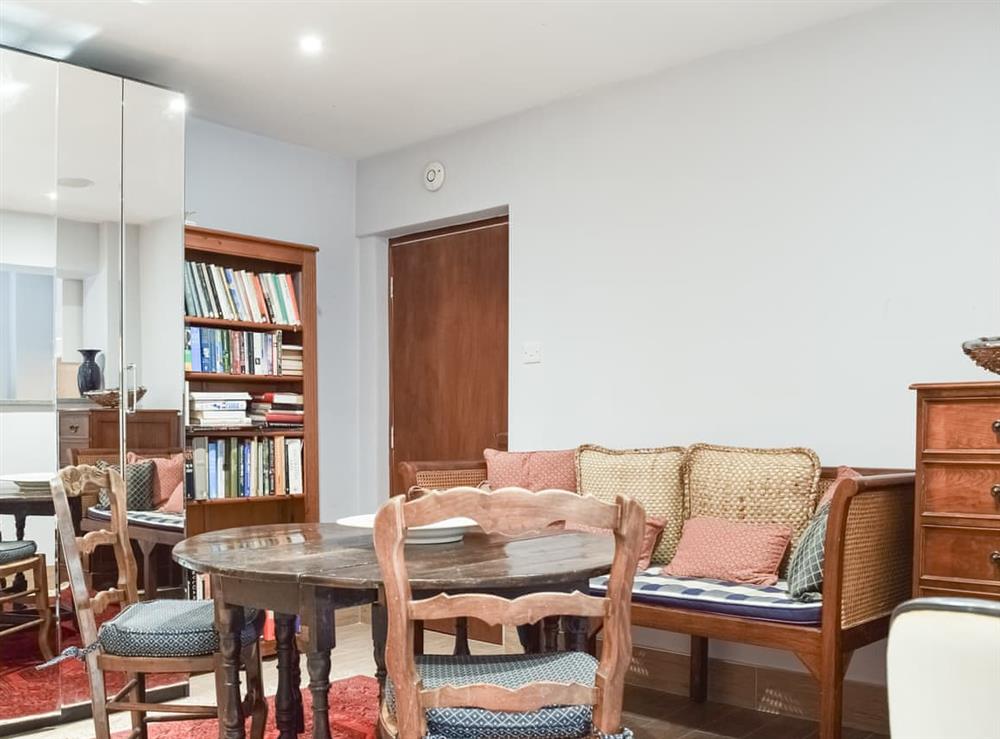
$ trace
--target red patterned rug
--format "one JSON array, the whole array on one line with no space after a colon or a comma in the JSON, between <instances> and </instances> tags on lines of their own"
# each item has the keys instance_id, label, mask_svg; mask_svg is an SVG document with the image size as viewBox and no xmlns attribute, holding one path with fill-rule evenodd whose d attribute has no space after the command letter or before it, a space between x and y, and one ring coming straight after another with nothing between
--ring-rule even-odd
<instances>
[{"instance_id":1,"label":"red patterned rug","mask_svg":"<svg viewBox=\"0 0 1000 739\"><path fill-rule=\"evenodd\" d=\"M330 691L330 723L332 739L376 739L376 726L379 709L377 680L367 676L355 676L332 683ZM151 739L215 739L219 733L215 720L151 723L148 734ZM268 698L268 716L264 739L275 739L278 735L274 714L274 695ZM305 728L302 737L312 736L311 696L308 690L303 689ZM128 730L112 734L112 739L121 739L128 736ZM247 734L250 727L247 719Z\"/></svg>"},{"instance_id":2,"label":"red patterned rug","mask_svg":"<svg viewBox=\"0 0 1000 739\"><path fill-rule=\"evenodd\" d=\"M77 660L66 660L55 666L42 670L35 669L43 660L37 645L37 631L27 630L4 638L0 645L0 720L10 719L53 712L63 707L91 700L85 665ZM53 634L53 647L60 643L62 648L72 645L81 646L81 640L74 621L66 618L61 625L61 642L56 641ZM124 673L105 673L109 693L117 691L124 683ZM150 677L150 685L154 687L176 683L182 676L165 674ZM113 606L100 620L112 617L116 611Z\"/></svg>"}]
</instances>

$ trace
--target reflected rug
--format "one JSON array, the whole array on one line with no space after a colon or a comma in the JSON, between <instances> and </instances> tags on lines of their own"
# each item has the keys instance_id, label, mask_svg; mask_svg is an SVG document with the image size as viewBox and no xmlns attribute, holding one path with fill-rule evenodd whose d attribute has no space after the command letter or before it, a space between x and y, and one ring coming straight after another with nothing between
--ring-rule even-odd
<instances>
[{"instance_id":1,"label":"reflected rug","mask_svg":"<svg viewBox=\"0 0 1000 739\"><path fill-rule=\"evenodd\" d=\"M78 660L67 660L44 670L34 669L44 661L38 648L36 630L27 630L4 638L0 643L0 721L53 712L63 707L91 700L85 665ZM58 641L53 634L53 647L81 646L81 639L74 620L67 619L62 622ZM176 683L181 675L150 675L149 686L154 687ZM106 683L110 692L117 691L124 683L124 673L106 673ZM100 621L112 617L117 609L113 605Z\"/></svg>"},{"instance_id":2,"label":"reflected rug","mask_svg":"<svg viewBox=\"0 0 1000 739\"><path fill-rule=\"evenodd\" d=\"M379 709L377 680L368 676L356 676L333 682L329 693L331 739L377 739L376 726ZM152 723L148 732L150 739L215 739L218 734L217 723L213 720ZM274 696L268 696L268 716L264 739L275 739L278 735L274 715ZM304 688L303 697L305 728L302 737L312 736L311 694ZM130 734L127 730L112 735L112 739L122 739ZM247 720L247 732L249 737L249 720Z\"/></svg>"}]
</instances>

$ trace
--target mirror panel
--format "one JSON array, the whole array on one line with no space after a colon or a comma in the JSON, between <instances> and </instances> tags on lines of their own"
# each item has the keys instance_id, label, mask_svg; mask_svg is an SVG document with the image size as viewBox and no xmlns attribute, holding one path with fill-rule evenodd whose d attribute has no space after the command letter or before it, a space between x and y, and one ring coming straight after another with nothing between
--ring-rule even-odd
<instances>
[{"instance_id":1,"label":"mirror panel","mask_svg":"<svg viewBox=\"0 0 1000 739\"><path fill-rule=\"evenodd\" d=\"M124 84L123 169L123 211L125 223L125 312L123 326L125 341L125 367L135 364L134 375L127 380L146 389L146 395L136 406L141 409L182 411L184 377L183 350L183 312L184 165L185 98L178 93L127 80ZM126 440L132 448L142 448L142 441L134 435ZM171 446L180 446L182 439L178 436Z\"/></svg>"}]
</instances>

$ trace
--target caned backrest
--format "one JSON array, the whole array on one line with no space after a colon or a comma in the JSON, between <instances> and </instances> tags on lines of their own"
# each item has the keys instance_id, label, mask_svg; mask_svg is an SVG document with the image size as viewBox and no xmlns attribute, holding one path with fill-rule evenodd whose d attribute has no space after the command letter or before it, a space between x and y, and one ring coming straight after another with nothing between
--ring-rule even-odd
<instances>
[{"instance_id":1,"label":"caned backrest","mask_svg":"<svg viewBox=\"0 0 1000 739\"><path fill-rule=\"evenodd\" d=\"M58 532L84 645L92 644L97 639L96 618L111 604L127 605L138 601L136 581L137 567L128 537L126 486L121 474L113 468L100 469L87 465L65 467L50 483L56 515ZM109 528L89 532L82 536L76 536L68 496L95 495L101 490L108 490L111 509ZM118 571L118 578L115 586L91 596L85 581L81 556L91 554L97 547L109 544L113 549Z\"/></svg>"},{"instance_id":2,"label":"caned backrest","mask_svg":"<svg viewBox=\"0 0 1000 739\"><path fill-rule=\"evenodd\" d=\"M619 732L624 679L631 657L630 601L633 581L643 538L645 511L635 500L620 495L612 504L566 491L531 492L517 487L488 492L470 487L459 487L407 501L403 496L392 497L378 512L375 521L375 548L383 576L388 619L386 662L396 695L396 722L399 739L418 739L426 734L425 708L466 706L498 711L533 711L548 705L593 705L594 727L607 734ZM615 550L607 593L603 598L580 593L536 593L512 599L483 594L440 595L413 601L406 565L405 544L407 528L427 525L454 517L472 518L486 533L511 537L542 531L556 523L609 531L615 536ZM556 615L599 617L605 620L603 649L594 687L573 683L533 683L516 690L484 684L423 689L414 659L414 621L472 616L494 624L527 624Z\"/></svg>"}]
</instances>

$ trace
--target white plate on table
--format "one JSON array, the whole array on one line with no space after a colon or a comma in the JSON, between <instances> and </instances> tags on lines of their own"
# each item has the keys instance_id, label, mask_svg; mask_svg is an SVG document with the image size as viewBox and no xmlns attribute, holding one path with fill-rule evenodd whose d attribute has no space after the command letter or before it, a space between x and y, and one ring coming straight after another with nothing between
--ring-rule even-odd
<instances>
[{"instance_id":1,"label":"white plate on table","mask_svg":"<svg viewBox=\"0 0 1000 739\"><path fill-rule=\"evenodd\" d=\"M472 519L459 517L444 520L425 526L408 528L406 543L419 545L451 543L461 541L467 531L475 527L476 523ZM338 519L336 523L349 527L373 530L375 514L362 514Z\"/></svg>"},{"instance_id":2,"label":"white plate on table","mask_svg":"<svg viewBox=\"0 0 1000 739\"><path fill-rule=\"evenodd\" d=\"M15 473L0 476L0 482L14 483L20 490L31 492L40 491L50 491L49 481L55 476L51 473L43 473Z\"/></svg>"}]
</instances>

